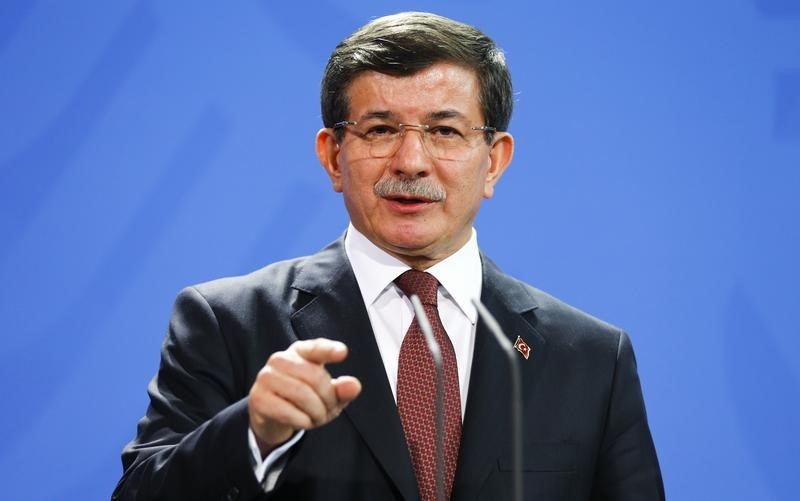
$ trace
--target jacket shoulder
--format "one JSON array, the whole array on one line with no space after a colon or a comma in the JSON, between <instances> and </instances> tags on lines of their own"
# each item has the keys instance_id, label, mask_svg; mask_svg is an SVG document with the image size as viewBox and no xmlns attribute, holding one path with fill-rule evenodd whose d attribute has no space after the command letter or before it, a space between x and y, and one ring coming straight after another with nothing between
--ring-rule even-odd
<instances>
[{"instance_id":1,"label":"jacket shoulder","mask_svg":"<svg viewBox=\"0 0 800 501\"><path fill-rule=\"evenodd\" d=\"M244 275L224 277L190 286L186 289L193 289L202 296L212 307L242 303L249 303L255 299L265 299L269 302L288 300L291 292L291 285L302 269L304 264L309 258L305 256L273 263Z\"/></svg>"},{"instance_id":2,"label":"jacket shoulder","mask_svg":"<svg viewBox=\"0 0 800 501\"><path fill-rule=\"evenodd\" d=\"M486 265L490 270L487 276L495 289L504 297L504 301L522 314L526 320L546 341L552 347L562 347L571 350L579 348L591 351L598 349L615 353L622 338L627 336L620 328L579 309L558 298L531 285L502 272L489 260Z\"/></svg>"}]
</instances>

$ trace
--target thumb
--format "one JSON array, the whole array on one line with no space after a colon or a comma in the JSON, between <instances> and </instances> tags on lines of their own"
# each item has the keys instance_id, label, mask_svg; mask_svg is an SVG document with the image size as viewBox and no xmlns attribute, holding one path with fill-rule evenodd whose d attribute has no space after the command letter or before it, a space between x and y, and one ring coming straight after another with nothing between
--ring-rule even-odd
<instances>
[{"instance_id":1,"label":"thumb","mask_svg":"<svg viewBox=\"0 0 800 501\"><path fill-rule=\"evenodd\" d=\"M337 397L340 404L347 404L356 398L360 393L362 389L362 385L358 379L352 376L341 376L334 379L331 382Z\"/></svg>"}]
</instances>

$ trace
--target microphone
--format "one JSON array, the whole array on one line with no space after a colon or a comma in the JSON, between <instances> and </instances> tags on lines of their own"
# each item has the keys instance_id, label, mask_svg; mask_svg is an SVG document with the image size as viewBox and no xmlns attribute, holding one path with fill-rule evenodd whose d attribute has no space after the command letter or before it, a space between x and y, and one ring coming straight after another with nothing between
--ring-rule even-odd
<instances>
[{"instance_id":1,"label":"microphone","mask_svg":"<svg viewBox=\"0 0 800 501\"><path fill-rule=\"evenodd\" d=\"M521 379L519 367L519 361L512 345L493 316L478 298L473 298L472 302L483 320L496 340L501 349L508 356L511 382L512 456L513 488L513 501L523 501L523 489L521 473L522 457L522 414Z\"/></svg>"},{"instance_id":2,"label":"microphone","mask_svg":"<svg viewBox=\"0 0 800 501\"><path fill-rule=\"evenodd\" d=\"M433 359L435 368L435 390L436 394L435 403L435 472L436 500L444 501L444 373L444 369L440 346L434 336L431 326L419 297L413 293L410 298L419 325L424 336L430 353Z\"/></svg>"}]
</instances>

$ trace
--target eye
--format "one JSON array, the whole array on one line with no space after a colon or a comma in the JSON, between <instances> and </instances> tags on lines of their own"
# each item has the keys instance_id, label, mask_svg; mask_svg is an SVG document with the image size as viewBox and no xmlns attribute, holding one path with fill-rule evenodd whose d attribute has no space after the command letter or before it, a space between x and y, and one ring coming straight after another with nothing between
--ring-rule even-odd
<instances>
[{"instance_id":1,"label":"eye","mask_svg":"<svg viewBox=\"0 0 800 501\"><path fill-rule=\"evenodd\" d=\"M429 134L433 137L437 139L441 139L448 140L457 139L463 137L463 135L457 128L449 126L443 125L439 125L433 126L429 129Z\"/></svg>"},{"instance_id":2,"label":"eye","mask_svg":"<svg viewBox=\"0 0 800 501\"><path fill-rule=\"evenodd\" d=\"M391 137L397 134L398 132L397 128L391 125L387 124L376 124L368 127L364 134L365 138L372 140L386 138Z\"/></svg>"}]
</instances>

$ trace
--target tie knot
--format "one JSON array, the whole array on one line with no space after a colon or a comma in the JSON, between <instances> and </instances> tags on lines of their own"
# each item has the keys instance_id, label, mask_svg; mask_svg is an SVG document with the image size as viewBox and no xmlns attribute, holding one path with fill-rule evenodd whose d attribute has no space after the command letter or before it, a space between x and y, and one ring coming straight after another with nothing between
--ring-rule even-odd
<instances>
[{"instance_id":1,"label":"tie knot","mask_svg":"<svg viewBox=\"0 0 800 501\"><path fill-rule=\"evenodd\" d=\"M437 294L439 282L434 276L429 273L411 269L405 272L395 279L395 282L405 295L409 297L415 293L423 304L428 305L437 306Z\"/></svg>"}]
</instances>

